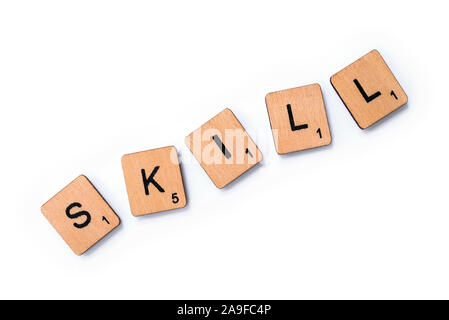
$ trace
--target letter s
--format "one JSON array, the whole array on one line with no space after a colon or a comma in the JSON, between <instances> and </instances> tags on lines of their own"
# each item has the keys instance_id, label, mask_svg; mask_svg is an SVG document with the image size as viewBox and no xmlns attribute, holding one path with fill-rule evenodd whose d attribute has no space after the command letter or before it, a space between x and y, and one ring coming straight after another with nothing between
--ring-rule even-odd
<instances>
[{"instance_id":1,"label":"letter s","mask_svg":"<svg viewBox=\"0 0 449 320\"><path fill-rule=\"evenodd\" d=\"M66 208L66 213L67 217L71 219L75 219L80 217L85 216L86 218L85 222L81 224L79 224L75 222L73 225L77 228L81 229L85 227L90 223L91 219L91 218L90 214L86 211L80 211L76 213L71 214L70 211L75 207L81 208L83 206L79 203L76 202L71 204Z\"/></svg>"}]
</instances>

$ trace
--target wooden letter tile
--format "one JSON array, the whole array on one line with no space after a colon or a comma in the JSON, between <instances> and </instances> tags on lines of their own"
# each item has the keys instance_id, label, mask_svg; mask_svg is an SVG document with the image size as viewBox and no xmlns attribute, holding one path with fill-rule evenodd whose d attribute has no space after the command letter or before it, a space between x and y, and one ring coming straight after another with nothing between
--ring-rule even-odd
<instances>
[{"instance_id":1,"label":"wooden letter tile","mask_svg":"<svg viewBox=\"0 0 449 320\"><path fill-rule=\"evenodd\" d=\"M407 96L396 79L380 54L376 49L369 53L344 69L331 77L331 83L335 89L360 128L365 129L369 127L395 110L406 104L408 100Z\"/></svg>"},{"instance_id":2,"label":"wooden letter tile","mask_svg":"<svg viewBox=\"0 0 449 320\"><path fill-rule=\"evenodd\" d=\"M131 211L134 216L138 216L185 207L187 202L181 172L177 151L175 147L170 146L142 152L124 155L122 158L122 164L128 195Z\"/></svg>"},{"instance_id":3,"label":"wooden letter tile","mask_svg":"<svg viewBox=\"0 0 449 320\"><path fill-rule=\"evenodd\" d=\"M230 109L225 109L206 123L186 137L185 141L190 150L214 183L218 188L222 188L253 167L262 160L262 154Z\"/></svg>"},{"instance_id":4,"label":"wooden letter tile","mask_svg":"<svg viewBox=\"0 0 449 320\"><path fill-rule=\"evenodd\" d=\"M110 207L86 177L81 175L72 182L41 207L41 210L44 215L71 248L77 255L81 255L120 224L120 219Z\"/></svg>"},{"instance_id":5,"label":"wooden letter tile","mask_svg":"<svg viewBox=\"0 0 449 320\"><path fill-rule=\"evenodd\" d=\"M328 145L331 143L331 135L322 94L321 87L317 84L314 84L306 86L269 93L266 97L266 103L271 126L273 133L276 149L279 154L284 154L307 149Z\"/></svg>"}]
</instances>

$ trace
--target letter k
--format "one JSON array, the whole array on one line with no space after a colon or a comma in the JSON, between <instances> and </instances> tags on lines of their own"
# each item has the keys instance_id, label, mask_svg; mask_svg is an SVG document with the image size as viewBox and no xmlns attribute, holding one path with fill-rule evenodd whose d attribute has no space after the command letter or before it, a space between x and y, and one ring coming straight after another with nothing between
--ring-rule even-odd
<instances>
[{"instance_id":1,"label":"letter k","mask_svg":"<svg viewBox=\"0 0 449 320\"><path fill-rule=\"evenodd\" d=\"M149 195L149 191L148 187L151 182L155 187L156 187L159 192L164 193L165 191L154 179L155 174L156 174L160 167L161 166L155 166L153 170L149 177L147 179L145 169L141 169L141 172L146 195Z\"/></svg>"}]
</instances>

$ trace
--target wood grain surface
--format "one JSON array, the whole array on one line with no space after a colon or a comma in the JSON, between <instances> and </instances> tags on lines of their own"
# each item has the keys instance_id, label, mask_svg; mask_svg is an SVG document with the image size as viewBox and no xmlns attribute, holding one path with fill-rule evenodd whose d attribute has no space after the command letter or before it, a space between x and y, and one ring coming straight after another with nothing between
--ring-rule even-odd
<instances>
[{"instance_id":1,"label":"wood grain surface","mask_svg":"<svg viewBox=\"0 0 449 320\"><path fill-rule=\"evenodd\" d=\"M174 146L170 146L151 150L124 155L122 158L122 165L131 211L134 216L140 216L168 210L182 208L186 206L187 202L177 151Z\"/></svg>"},{"instance_id":2,"label":"wood grain surface","mask_svg":"<svg viewBox=\"0 0 449 320\"><path fill-rule=\"evenodd\" d=\"M85 176L81 175L72 182L42 206L41 210L44 215L70 247L76 255L81 255L120 224L120 219L91 183Z\"/></svg>"},{"instance_id":3,"label":"wood grain surface","mask_svg":"<svg viewBox=\"0 0 449 320\"><path fill-rule=\"evenodd\" d=\"M331 77L331 83L337 92L347 108L361 129L366 129L378 121L407 103L408 99L404 91L378 51L374 50L369 53Z\"/></svg>"},{"instance_id":4,"label":"wood grain surface","mask_svg":"<svg viewBox=\"0 0 449 320\"><path fill-rule=\"evenodd\" d=\"M185 141L190 150L214 183L218 188L222 188L253 167L262 160L262 154L233 113L230 109L225 109L206 123L186 137Z\"/></svg>"},{"instance_id":5,"label":"wood grain surface","mask_svg":"<svg viewBox=\"0 0 449 320\"><path fill-rule=\"evenodd\" d=\"M321 89L318 83L305 86L269 93L266 97L266 104L275 144L278 154L285 154L297 151L329 145L332 140Z\"/></svg>"}]
</instances>

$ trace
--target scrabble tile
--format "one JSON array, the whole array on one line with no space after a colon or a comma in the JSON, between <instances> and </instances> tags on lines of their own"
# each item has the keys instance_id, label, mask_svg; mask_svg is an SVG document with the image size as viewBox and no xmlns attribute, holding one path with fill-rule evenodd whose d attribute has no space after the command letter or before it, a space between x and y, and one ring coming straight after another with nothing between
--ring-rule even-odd
<instances>
[{"instance_id":1,"label":"scrabble tile","mask_svg":"<svg viewBox=\"0 0 449 320\"><path fill-rule=\"evenodd\" d=\"M306 86L274 92L267 94L266 99L266 104L277 152L283 154L328 145L331 143L331 135L320 85L318 83Z\"/></svg>"},{"instance_id":2,"label":"scrabble tile","mask_svg":"<svg viewBox=\"0 0 449 320\"><path fill-rule=\"evenodd\" d=\"M190 150L216 186L222 188L253 167L262 160L262 154L230 109L225 109L206 123L186 137L185 141Z\"/></svg>"},{"instance_id":3,"label":"scrabble tile","mask_svg":"<svg viewBox=\"0 0 449 320\"><path fill-rule=\"evenodd\" d=\"M331 83L335 89L360 128L365 129L369 127L395 110L406 104L408 100L407 96L380 54L377 50L374 50L331 77Z\"/></svg>"},{"instance_id":4,"label":"scrabble tile","mask_svg":"<svg viewBox=\"0 0 449 320\"><path fill-rule=\"evenodd\" d=\"M85 176L81 175L72 182L42 206L41 210L44 215L71 248L76 255L81 255L120 224L120 219Z\"/></svg>"},{"instance_id":5,"label":"scrabble tile","mask_svg":"<svg viewBox=\"0 0 449 320\"><path fill-rule=\"evenodd\" d=\"M131 211L134 216L138 216L185 207L187 203L179 161L176 148L171 146L151 150L124 155L122 158L122 164L125 180Z\"/></svg>"}]
</instances>

